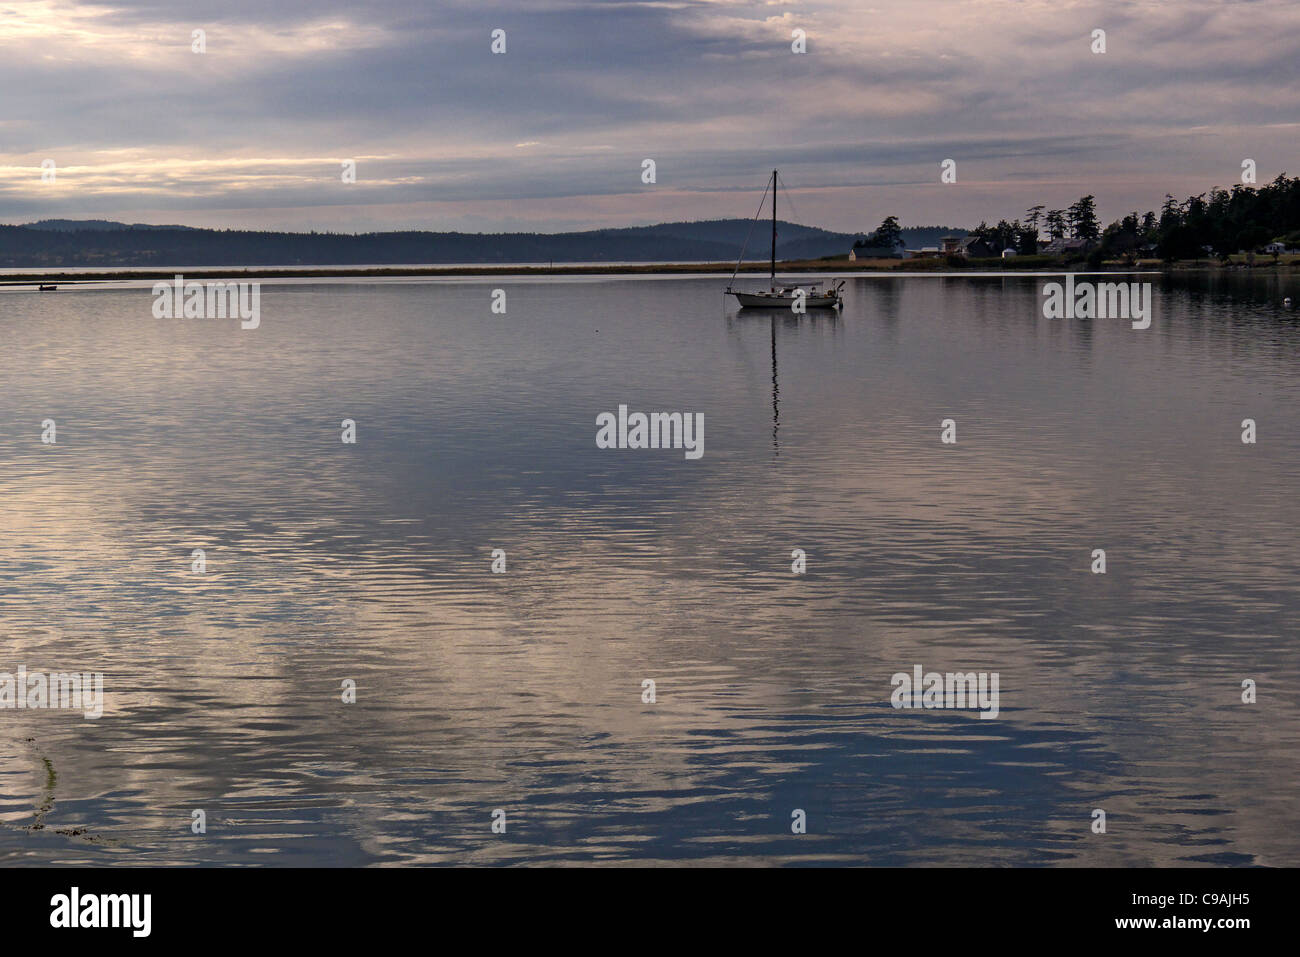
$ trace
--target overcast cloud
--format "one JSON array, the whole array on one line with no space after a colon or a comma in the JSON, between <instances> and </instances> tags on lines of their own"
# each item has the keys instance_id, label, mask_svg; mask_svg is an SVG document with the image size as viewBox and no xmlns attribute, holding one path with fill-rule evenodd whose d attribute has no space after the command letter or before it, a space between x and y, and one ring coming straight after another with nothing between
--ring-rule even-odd
<instances>
[{"instance_id":1,"label":"overcast cloud","mask_svg":"<svg viewBox=\"0 0 1300 957\"><path fill-rule=\"evenodd\" d=\"M202 0L84 4L50 0L0 3L0 222L60 217L261 228L551 230L752 215L766 174L778 165L795 201L781 215L828 228L859 232L893 213L909 224L965 225L1018 216L1032 203L1065 206L1085 192L1095 193L1104 219L1239 180L1242 159L1257 160L1260 181L1300 170L1300 9L1295 0L1175 0L1118 4L1039 0L905 0L871 7L859 0L603 2L381 2ZM940 162L957 160L958 184L940 184ZM498 27L507 33L507 53L492 55L489 34ZM658 183L640 183L644 158L656 160ZM807 31L807 54L791 53L791 31ZM343 159L357 160L357 183L340 182ZM207 53L191 53L191 30L205 30ZM1107 53L1091 53L1091 32L1106 30ZM57 163L56 183L42 184L40 163Z\"/></svg>"}]
</instances>

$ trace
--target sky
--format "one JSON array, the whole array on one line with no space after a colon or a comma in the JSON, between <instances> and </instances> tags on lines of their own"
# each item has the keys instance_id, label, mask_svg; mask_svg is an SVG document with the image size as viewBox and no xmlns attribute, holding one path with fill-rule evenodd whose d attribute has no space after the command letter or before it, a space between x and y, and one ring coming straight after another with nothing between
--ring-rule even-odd
<instances>
[{"instance_id":1,"label":"sky","mask_svg":"<svg viewBox=\"0 0 1300 957\"><path fill-rule=\"evenodd\" d=\"M1242 161L1254 159L1259 183L1300 171L1300 4L1295 0L1145 0L1101 3L1060 0L812 0L803 3L760 0L519 0L509 3L450 0L129 0L99 4L44 0L0 0L0 223L71 217L218 227L356 232L401 229L541 232L752 216L771 168L788 184L781 218L846 232L867 232L890 214L906 225L968 226L1021 216L1033 204L1064 208L1086 193L1095 194L1102 222L1241 180ZM940 182L945 159L955 160L956 183ZM492 31L505 31L505 53L492 53ZM655 162L655 183L641 181L645 159ZM795 30L805 33L806 53L793 52ZM356 182L342 181L347 160L355 161ZM1093 52L1097 29L1105 30L1105 53ZM54 161L53 182L43 181L42 162ZM194 30L203 30L204 52L194 52Z\"/></svg>"}]
</instances>

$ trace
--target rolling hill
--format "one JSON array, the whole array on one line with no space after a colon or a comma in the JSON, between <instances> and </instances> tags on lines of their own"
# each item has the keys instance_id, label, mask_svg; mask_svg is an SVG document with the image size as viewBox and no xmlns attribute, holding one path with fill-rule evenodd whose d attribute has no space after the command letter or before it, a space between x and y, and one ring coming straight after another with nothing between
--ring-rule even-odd
<instances>
[{"instance_id":1,"label":"rolling hill","mask_svg":"<svg viewBox=\"0 0 1300 957\"><path fill-rule=\"evenodd\" d=\"M178 226L129 225L108 220L54 220L0 227L0 267L140 266L144 267L471 264L607 262L728 262L736 260L752 226L749 220L720 220L560 233L473 233L410 231L354 234L219 230ZM778 259L795 260L846 254L857 236L788 222L778 222ZM744 257L749 260L767 259L771 227L756 222ZM903 231L908 245L919 244L932 231L936 236L953 230L936 226Z\"/></svg>"}]
</instances>

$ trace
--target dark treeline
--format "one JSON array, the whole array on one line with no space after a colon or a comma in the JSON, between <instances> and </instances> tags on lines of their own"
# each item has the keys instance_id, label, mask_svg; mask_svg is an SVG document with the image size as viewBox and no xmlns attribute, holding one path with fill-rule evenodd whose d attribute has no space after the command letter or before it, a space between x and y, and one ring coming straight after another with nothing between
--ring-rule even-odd
<instances>
[{"instance_id":1,"label":"dark treeline","mask_svg":"<svg viewBox=\"0 0 1300 957\"><path fill-rule=\"evenodd\" d=\"M1265 245L1279 243L1287 247L1300 246L1300 177L1289 178L1284 174L1261 188L1240 184L1229 190L1217 188L1179 202L1167 194L1160 211L1133 212L1103 228L1096 215L1095 197L1088 194L1067 208L1051 209L1039 204L1028 209L1023 220L1001 221L992 226L983 221L970 233L987 241L994 251L1011 248L1024 255L1036 254L1042 241L1083 240L1086 257L1098 262L1104 259L1132 259L1153 255L1169 261L1214 257L1222 260L1237 252L1260 252ZM862 245L891 247L899 243L898 218L890 216Z\"/></svg>"},{"instance_id":2,"label":"dark treeline","mask_svg":"<svg viewBox=\"0 0 1300 957\"><path fill-rule=\"evenodd\" d=\"M1230 191L1218 188L1178 203L1168 194L1159 214L1149 211L1139 220L1135 212L1108 227L1101 240L1122 252L1136 243L1155 242L1163 259L1199 258L1206 247L1222 259L1237 251L1256 251L1265 244L1280 243L1288 247L1300 245L1300 177L1288 178L1283 174L1273 182L1260 188L1237 184Z\"/></svg>"},{"instance_id":3,"label":"dark treeline","mask_svg":"<svg viewBox=\"0 0 1300 957\"><path fill-rule=\"evenodd\" d=\"M1236 252L1259 252L1265 244L1280 243L1288 247L1300 245L1300 177L1281 176L1262 188L1241 184L1229 189L1216 188L1180 202L1168 193L1160 210L1134 211L1102 229L1096 217L1094 196L1085 196L1067 209L1048 209L1038 205L1027 210L1024 223L1002 221L992 228L984 222L973 232L998 241L1003 248L1011 244L1021 252L1034 251L1041 227L1049 239L1080 238L1094 244L1089 255L1098 261L1109 258L1133 259L1151 252L1167 261L1213 257L1224 260Z\"/></svg>"}]
</instances>

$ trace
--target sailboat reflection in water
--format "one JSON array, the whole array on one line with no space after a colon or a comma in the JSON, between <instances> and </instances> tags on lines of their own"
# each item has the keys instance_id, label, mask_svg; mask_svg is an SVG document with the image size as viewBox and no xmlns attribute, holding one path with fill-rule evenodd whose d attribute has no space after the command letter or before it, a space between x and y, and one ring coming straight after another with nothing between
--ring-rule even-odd
<instances>
[{"instance_id":1,"label":"sailboat reflection in water","mask_svg":"<svg viewBox=\"0 0 1300 957\"><path fill-rule=\"evenodd\" d=\"M763 311L744 310L727 316L726 323L730 339L743 355L747 354L746 342L752 342L750 335L762 327L760 323L768 321L767 337L770 354L771 434L773 458L779 458L781 451L781 407L782 395L778 375L778 327L783 327L788 334L809 343L808 334L820 331L828 331L833 335L840 325L840 315L832 310L823 310L802 320L798 315L779 315L775 309Z\"/></svg>"},{"instance_id":2,"label":"sailboat reflection in water","mask_svg":"<svg viewBox=\"0 0 1300 957\"><path fill-rule=\"evenodd\" d=\"M749 240L747 236L728 286L725 292L736 297L741 307L783 308L798 312L801 306L805 309L839 308L842 303L840 294L844 284L842 280L832 288L822 290L820 280L798 286L792 285L777 286L775 273L777 228L776 193L778 181L778 171L774 169L769 187L772 193L772 222L769 290L743 291L735 289L732 284L738 271ZM766 188L755 218L755 222L761 213L767 194Z\"/></svg>"}]
</instances>

